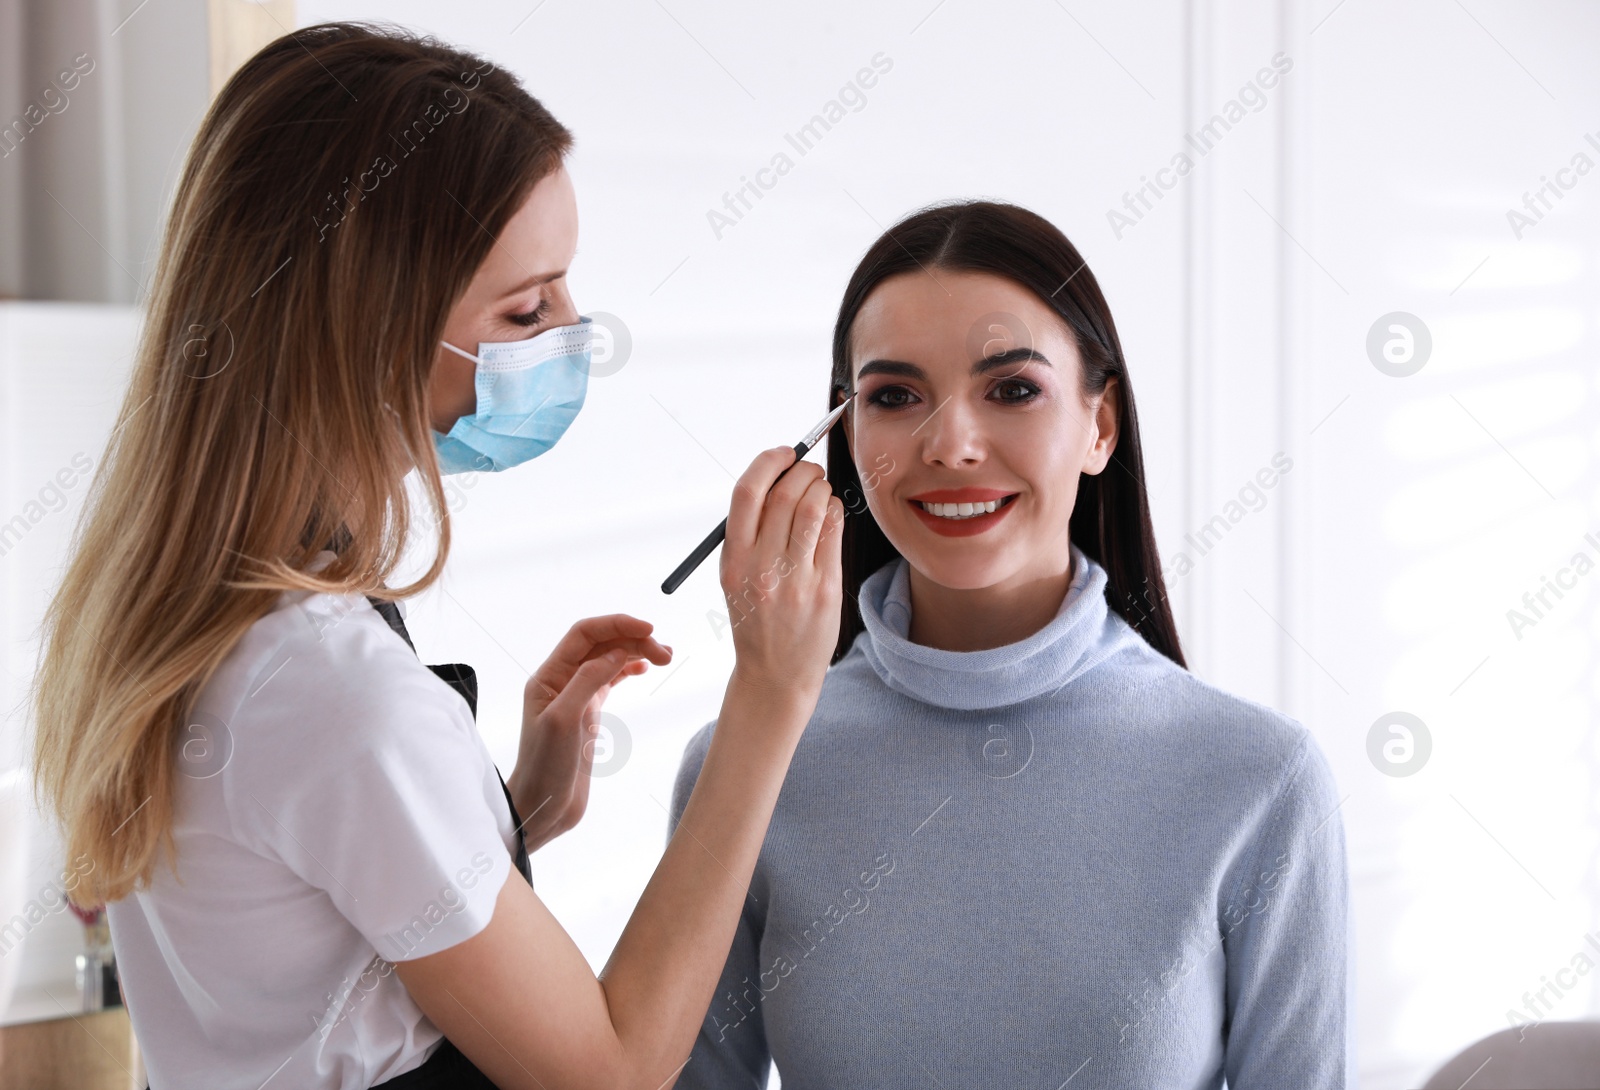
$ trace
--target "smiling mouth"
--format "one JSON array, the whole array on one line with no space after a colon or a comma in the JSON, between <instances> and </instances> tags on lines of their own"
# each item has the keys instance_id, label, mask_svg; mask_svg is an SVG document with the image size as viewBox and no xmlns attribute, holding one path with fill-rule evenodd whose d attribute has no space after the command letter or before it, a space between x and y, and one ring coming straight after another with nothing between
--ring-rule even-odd
<instances>
[{"instance_id":1,"label":"smiling mouth","mask_svg":"<svg viewBox=\"0 0 1600 1090\"><path fill-rule=\"evenodd\" d=\"M923 501L912 501L924 511L933 516L954 521L980 517L994 512L1015 500L1017 494L1011 494L1000 499L973 503L931 503Z\"/></svg>"}]
</instances>

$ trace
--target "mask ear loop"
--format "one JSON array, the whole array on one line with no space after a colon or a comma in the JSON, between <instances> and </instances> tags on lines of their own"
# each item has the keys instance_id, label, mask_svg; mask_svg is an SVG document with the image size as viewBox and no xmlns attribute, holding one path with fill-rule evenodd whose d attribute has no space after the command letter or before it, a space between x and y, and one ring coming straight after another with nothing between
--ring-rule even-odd
<instances>
[{"instance_id":1,"label":"mask ear loop","mask_svg":"<svg viewBox=\"0 0 1600 1090\"><path fill-rule=\"evenodd\" d=\"M441 340L439 343L453 352L477 364L481 365L482 361L479 357L469 353L449 343Z\"/></svg>"}]
</instances>

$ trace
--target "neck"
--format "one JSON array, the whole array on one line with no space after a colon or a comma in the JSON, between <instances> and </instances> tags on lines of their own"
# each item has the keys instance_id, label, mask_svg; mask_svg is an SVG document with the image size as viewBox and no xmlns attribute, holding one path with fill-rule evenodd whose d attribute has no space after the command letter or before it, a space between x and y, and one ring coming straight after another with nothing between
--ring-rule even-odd
<instances>
[{"instance_id":1,"label":"neck","mask_svg":"<svg viewBox=\"0 0 1600 1090\"><path fill-rule=\"evenodd\" d=\"M985 650L1016 643L1039 631L1055 617L1072 582L1073 572L1070 553L1066 553L1061 569L1031 574L1008 585L971 589L953 589L934 582L913 566L909 570L911 621L907 638L912 642L940 650L957 651Z\"/></svg>"}]
</instances>

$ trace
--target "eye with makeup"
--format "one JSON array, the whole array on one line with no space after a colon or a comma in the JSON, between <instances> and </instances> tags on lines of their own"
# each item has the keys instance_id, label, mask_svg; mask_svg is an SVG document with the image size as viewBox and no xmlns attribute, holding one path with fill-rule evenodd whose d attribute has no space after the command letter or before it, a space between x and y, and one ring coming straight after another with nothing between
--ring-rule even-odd
<instances>
[{"instance_id":1,"label":"eye with makeup","mask_svg":"<svg viewBox=\"0 0 1600 1090\"><path fill-rule=\"evenodd\" d=\"M1006 403L1019 404L1034 400L1041 392L1041 388L1036 384L1028 380L1017 378L1000 379L996 384L996 389L1009 386L1022 391L1019 396L1000 399Z\"/></svg>"},{"instance_id":2,"label":"eye with makeup","mask_svg":"<svg viewBox=\"0 0 1600 1090\"><path fill-rule=\"evenodd\" d=\"M506 315L506 320L523 327L530 327L542 321L548 313L550 306L548 297L541 300L534 310L523 313Z\"/></svg>"},{"instance_id":3,"label":"eye with makeup","mask_svg":"<svg viewBox=\"0 0 1600 1090\"><path fill-rule=\"evenodd\" d=\"M1041 393L1041 389L1037 384L1025 379L1011 377L996 381L990 392L1009 387L1022 392L1017 396L999 397L999 402L1003 404L1025 404L1034 400ZM877 388L863 398L866 402L876 407L892 411L906 407L914 402L902 401L889 401L890 397L897 394L903 394L914 397L909 389L900 385L887 384Z\"/></svg>"},{"instance_id":4,"label":"eye with makeup","mask_svg":"<svg viewBox=\"0 0 1600 1090\"><path fill-rule=\"evenodd\" d=\"M887 384L878 388L860 399L867 403L880 408L893 409L903 407L904 402L890 404L886 398L898 394L910 395L910 391L901 386Z\"/></svg>"}]
</instances>

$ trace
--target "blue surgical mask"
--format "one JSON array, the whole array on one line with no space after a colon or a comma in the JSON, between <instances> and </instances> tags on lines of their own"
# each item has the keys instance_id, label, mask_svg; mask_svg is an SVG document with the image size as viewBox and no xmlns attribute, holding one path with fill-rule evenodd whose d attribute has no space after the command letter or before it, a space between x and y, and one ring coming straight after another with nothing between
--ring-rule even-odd
<instances>
[{"instance_id":1,"label":"blue surgical mask","mask_svg":"<svg viewBox=\"0 0 1600 1090\"><path fill-rule=\"evenodd\" d=\"M591 363L592 318L581 316L578 324L551 328L529 339L505 342L479 342L476 357L445 341L440 344L475 363L476 411L457 420L448 434L432 432L442 474L476 471L498 472L532 459L550 449L567 429L584 402Z\"/></svg>"}]
</instances>

